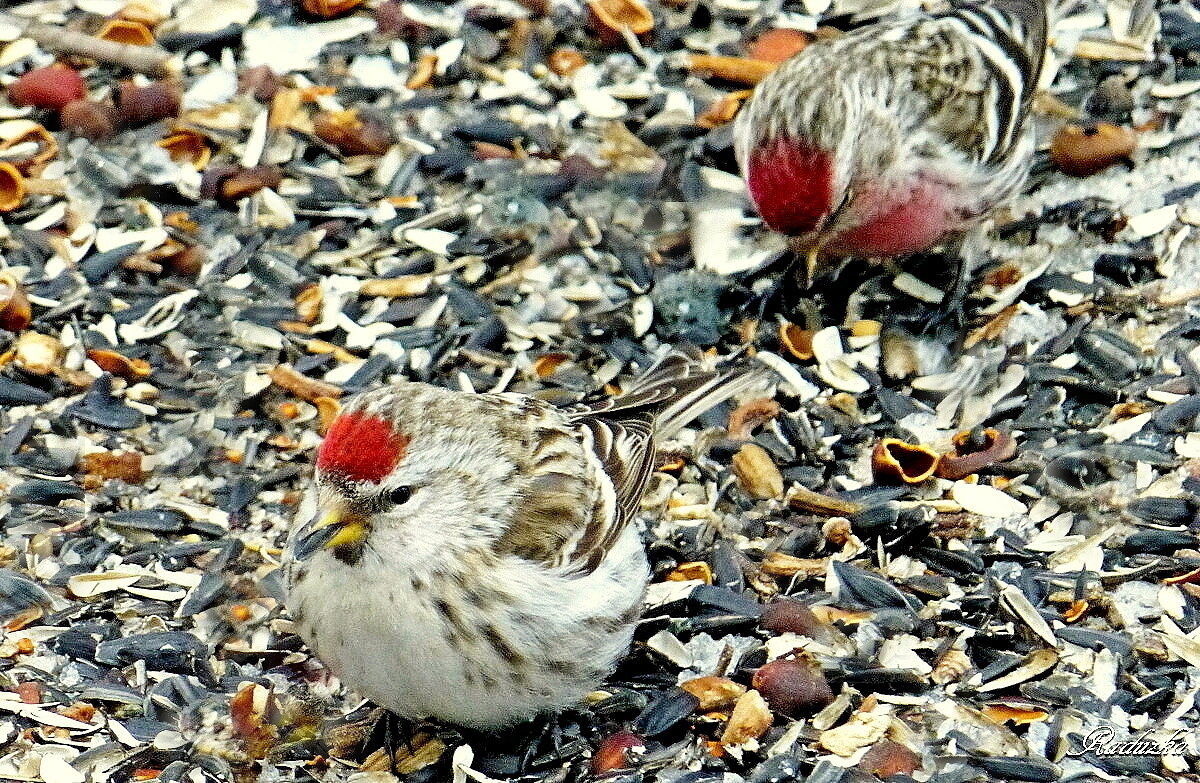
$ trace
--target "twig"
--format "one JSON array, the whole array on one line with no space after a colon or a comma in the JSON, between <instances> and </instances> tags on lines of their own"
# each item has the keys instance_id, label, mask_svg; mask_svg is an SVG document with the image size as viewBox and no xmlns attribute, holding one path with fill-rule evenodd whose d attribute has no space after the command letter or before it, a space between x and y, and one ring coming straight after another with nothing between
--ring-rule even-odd
<instances>
[{"instance_id":1,"label":"twig","mask_svg":"<svg viewBox=\"0 0 1200 783\"><path fill-rule=\"evenodd\" d=\"M158 46L139 46L114 42L57 26L28 22L10 14L0 13L0 24L11 25L23 30L23 35L30 38L47 50L58 53L81 56L121 66L136 72L154 76L168 76L174 73L171 54Z\"/></svg>"},{"instance_id":2,"label":"twig","mask_svg":"<svg viewBox=\"0 0 1200 783\"><path fill-rule=\"evenodd\" d=\"M65 181L58 179L25 178L24 183L27 193L44 195L63 196L66 192Z\"/></svg>"}]
</instances>

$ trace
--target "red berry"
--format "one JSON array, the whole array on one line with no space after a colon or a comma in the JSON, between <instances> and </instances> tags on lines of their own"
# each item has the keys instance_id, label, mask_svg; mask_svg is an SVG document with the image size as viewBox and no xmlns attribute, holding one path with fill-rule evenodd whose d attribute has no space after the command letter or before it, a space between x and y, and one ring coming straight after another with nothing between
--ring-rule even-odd
<instances>
[{"instance_id":1,"label":"red berry","mask_svg":"<svg viewBox=\"0 0 1200 783\"><path fill-rule=\"evenodd\" d=\"M15 106L32 106L37 108L59 110L72 101L83 99L86 92L84 80L78 72L68 67L60 65L53 65L26 72L8 87L8 100Z\"/></svg>"},{"instance_id":2,"label":"red berry","mask_svg":"<svg viewBox=\"0 0 1200 783\"><path fill-rule=\"evenodd\" d=\"M239 78L239 92L248 94L258 101L265 102L271 101L282 86L281 78L267 65L260 65L249 69L242 73Z\"/></svg>"},{"instance_id":3,"label":"red berry","mask_svg":"<svg viewBox=\"0 0 1200 783\"><path fill-rule=\"evenodd\" d=\"M921 766L921 758L910 749L896 742L885 739L877 743L863 756L858 765L859 768L882 779L897 775L910 775Z\"/></svg>"},{"instance_id":4,"label":"red berry","mask_svg":"<svg viewBox=\"0 0 1200 783\"><path fill-rule=\"evenodd\" d=\"M828 629L806 604L797 600L784 598L776 600L764 607L760 620L760 627L774 633L795 633L814 638L819 638L827 633Z\"/></svg>"},{"instance_id":5,"label":"red berry","mask_svg":"<svg viewBox=\"0 0 1200 783\"><path fill-rule=\"evenodd\" d=\"M594 774L599 775L616 770L625 768L629 766L629 752L635 749L644 749L645 741L639 736L627 730L622 730L608 737L602 741L592 758L591 765Z\"/></svg>"},{"instance_id":6,"label":"red berry","mask_svg":"<svg viewBox=\"0 0 1200 783\"><path fill-rule=\"evenodd\" d=\"M138 126L148 124L165 118L177 116L180 110L182 95L179 86L173 83L160 81L140 86L131 81L120 82L117 95L117 106L122 122L128 126Z\"/></svg>"}]
</instances>

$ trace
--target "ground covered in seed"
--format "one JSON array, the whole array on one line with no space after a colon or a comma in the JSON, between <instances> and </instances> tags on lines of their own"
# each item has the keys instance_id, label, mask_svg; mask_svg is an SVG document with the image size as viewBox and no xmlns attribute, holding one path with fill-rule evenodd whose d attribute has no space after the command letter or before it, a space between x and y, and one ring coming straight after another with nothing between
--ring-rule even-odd
<instances>
[{"instance_id":1,"label":"ground covered in seed","mask_svg":"<svg viewBox=\"0 0 1200 783\"><path fill-rule=\"evenodd\" d=\"M428 727L398 749L394 771L409 781L586 778L672 783L1195 779L1200 652L1200 432L1200 237L1200 15L1186 3L1066 2L1036 119L1043 141L1027 192L999 215L982 248L964 328L934 317L948 260L932 255L895 268L854 261L809 292L772 286L790 259L744 202L727 124L756 77L806 42L916 2L693 0L461 0L455 3L335 0L41 0L0 11L0 779L39 781L389 780L388 761L370 749L370 707L331 678L291 631L278 573L281 547L309 481L312 452L342 397L400 377L483 391L502 388L566 402L625 380L666 344L693 343L721 355L740 352L773 369L772 396L725 405L665 446L640 519L655 575L633 650L580 710L494 738ZM151 47L88 60L78 40L94 37Z\"/></svg>"}]
</instances>

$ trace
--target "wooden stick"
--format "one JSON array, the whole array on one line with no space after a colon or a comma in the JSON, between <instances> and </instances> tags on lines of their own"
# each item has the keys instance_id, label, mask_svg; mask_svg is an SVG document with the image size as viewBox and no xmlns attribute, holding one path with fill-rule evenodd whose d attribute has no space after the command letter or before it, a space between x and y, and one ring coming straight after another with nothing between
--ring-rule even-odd
<instances>
[{"instance_id":1,"label":"wooden stick","mask_svg":"<svg viewBox=\"0 0 1200 783\"><path fill-rule=\"evenodd\" d=\"M66 192L66 186L64 181L59 179L26 178L24 182L27 193L34 194L60 196L64 196Z\"/></svg>"},{"instance_id":2,"label":"wooden stick","mask_svg":"<svg viewBox=\"0 0 1200 783\"><path fill-rule=\"evenodd\" d=\"M23 31L23 35L32 39L45 49L56 53L81 56L121 66L136 72L162 77L173 75L178 69L172 64L172 54L157 46L139 46L114 42L57 26L28 22L10 14L0 13L0 24L12 25Z\"/></svg>"}]
</instances>

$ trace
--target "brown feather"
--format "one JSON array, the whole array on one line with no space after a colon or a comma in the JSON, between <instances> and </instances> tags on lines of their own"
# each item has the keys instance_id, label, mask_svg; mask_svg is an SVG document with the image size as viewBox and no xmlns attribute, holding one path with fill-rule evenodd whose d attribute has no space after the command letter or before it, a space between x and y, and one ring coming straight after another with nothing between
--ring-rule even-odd
<instances>
[{"instance_id":1,"label":"brown feather","mask_svg":"<svg viewBox=\"0 0 1200 783\"><path fill-rule=\"evenodd\" d=\"M528 420L531 461L521 473L529 477L521 491L522 502L513 509L508 530L495 547L498 553L511 553L552 566L569 565L581 574L595 570L636 512L653 469L656 423L665 422L673 430L762 379L757 371L739 367L719 372L703 369L695 357L674 351L637 378L621 396L559 410L533 400L522 406Z\"/></svg>"}]
</instances>

